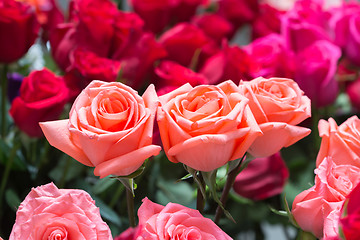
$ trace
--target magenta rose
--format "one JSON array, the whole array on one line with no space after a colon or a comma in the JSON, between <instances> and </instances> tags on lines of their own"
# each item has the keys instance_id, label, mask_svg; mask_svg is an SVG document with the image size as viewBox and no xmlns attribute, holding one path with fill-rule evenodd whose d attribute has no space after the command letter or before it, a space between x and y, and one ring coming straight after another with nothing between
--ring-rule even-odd
<instances>
[{"instance_id":1,"label":"magenta rose","mask_svg":"<svg viewBox=\"0 0 360 240\"><path fill-rule=\"evenodd\" d=\"M357 109L360 110L360 79L359 77L356 81L352 82L348 85L346 89L346 93L347 93L350 99L352 106Z\"/></svg>"},{"instance_id":2,"label":"magenta rose","mask_svg":"<svg viewBox=\"0 0 360 240\"><path fill-rule=\"evenodd\" d=\"M360 231L359 233L360 225L360 208L358 202L359 204L360 198L360 184L358 184L351 192L347 197L341 211L340 224L341 230L346 240L353 240L360 239Z\"/></svg>"},{"instance_id":3,"label":"magenta rose","mask_svg":"<svg viewBox=\"0 0 360 240\"><path fill-rule=\"evenodd\" d=\"M60 239L109 240L113 240L109 227L101 218L99 210L96 206L94 201L86 191L74 189L58 189L52 182L32 189L18 208L16 215L16 221L13 227L9 240L17 240L21 239L34 240L41 240L45 239L52 240Z\"/></svg>"},{"instance_id":4,"label":"magenta rose","mask_svg":"<svg viewBox=\"0 0 360 240\"><path fill-rule=\"evenodd\" d=\"M137 240L180 239L193 239L222 240L228 240L233 239L224 232L211 220L202 216L197 210L191 209L175 203L169 203L165 206L160 205L152 202L146 198L145 198L138 211L139 221L139 226L140 228Z\"/></svg>"},{"instance_id":5,"label":"magenta rose","mask_svg":"<svg viewBox=\"0 0 360 240\"><path fill-rule=\"evenodd\" d=\"M29 5L25 3L13 0L3 0L0 4L0 34L1 38L0 43L0 62L5 63L10 63L15 61L21 58L28 50L32 45L37 37L40 25L37 21L35 13L33 8Z\"/></svg>"},{"instance_id":6,"label":"magenta rose","mask_svg":"<svg viewBox=\"0 0 360 240\"><path fill-rule=\"evenodd\" d=\"M20 95L13 100L10 110L10 114L14 120L15 124L23 131L31 137L42 137L43 134L38 123L44 121L57 120L62 112L65 104L66 104L69 98L69 91L62 77L58 77L53 73L46 69L39 71L35 71L23 79L20 89Z\"/></svg>"},{"instance_id":7,"label":"magenta rose","mask_svg":"<svg viewBox=\"0 0 360 240\"><path fill-rule=\"evenodd\" d=\"M336 99L338 92L338 84L335 78L336 71L338 62L341 56L341 49L328 41L323 40L317 41L305 48L296 55L296 63L295 80L308 97L312 100L312 104L317 107L323 107L332 104Z\"/></svg>"},{"instance_id":8,"label":"magenta rose","mask_svg":"<svg viewBox=\"0 0 360 240\"><path fill-rule=\"evenodd\" d=\"M286 182L289 176L289 172L283 160L280 155L280 152L273 155L265 158L257 158L251 161L248 165L244 170L240 172L236 178L233 188L236 193L244 197L255 200L262 200L271 197L281 193Z\"/></svg>"},{"instance_id":9,"label":"magenta rose","mask_svg":"<svg viewBox=\"0 0 360 240\"><path fill-rule=\"evenodd\" d=\"M252 61L256 62L257 68L255 68L251 74L254 78L259 77L263 77L267 78L274 77L294 78L295 66L295 54L291 51L288 50L285 46L285 42L283 37L277 34L273 33L255 40L245 47L244 49L249 55Z\"/></svg>"},{"instance_id":10,"label":"magenta rose","mask_svg":"<svg viewBox=\"0 0 360 240\"><path fill-rule=\"evenodd\" d=\"M169 61L162 61L156 69L155 67L155 72L159 79L156 83L159 89L157 92L159 96L163 94L171 91L187 83L193 86L204 84L208 82L206 78L202 74L194 72L190 69L183 66L175 62Z\"/></svg>"}]
</instances>

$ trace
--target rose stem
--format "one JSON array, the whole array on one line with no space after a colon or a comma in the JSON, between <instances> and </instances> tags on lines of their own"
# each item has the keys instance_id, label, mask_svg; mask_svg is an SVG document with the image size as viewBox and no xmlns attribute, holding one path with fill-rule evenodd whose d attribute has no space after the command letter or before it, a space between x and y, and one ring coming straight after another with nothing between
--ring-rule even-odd
<instances>
[{"instance_id":1,"label":"rose stem","mask_svg":"<svg viewBox=\"0 0 360 240\"><path fill-rule=\"evenodd\" d=\"M197 210L202 214L204 209L205 201L204 197L201 190L199 186L198 185L197 194L197 200L196 207L197 205ZM205 183L203 178L201 172L199 172L199 176L198 177L199 181L203 188L204 190L205 188Z\"/></svg>"},{"instance_id":2,"label":"rose stem","mask_svg":"<svg viewBox=\"0 0 360 240\"><path fill-rule=\"evenodd\" d=\"M135 215L134 208L134 197L132 191L127 188L126 187L126 192L127 206L128 214L129 224L132 228L136 227Z\"/></svg>"},{"instance_id":3,"label":"rose stem","mask_svg":"<svg viewBox=\"0 0 360 240\"><path fill-rule=\"evenodd\" d=\"M222 192L222 194L220 200L223 205L224 208L227 200L229 193L235 181L235 179L241 168L242 162L241 160L238 165L228 174L227 178L226 183ZM223 212L222 208L218 205L216 210L214 222L217 224L219 223L221 216Z\"/></svg>"},{"instance_id":4,"label":"rose stem","mask_svg":"<svg viewBox=\"0 0 360 240\"><path fill-rule=\"evenodd\" d=\"M4 139L5 138L6 132L6 112L7 114L6 105L7 87L7 74L8 68L6 64L3 66L1 77L1 87L2 91L1 98L1 126L2 124L1 131L1 135Z\"/></svg>"}]
</instances>

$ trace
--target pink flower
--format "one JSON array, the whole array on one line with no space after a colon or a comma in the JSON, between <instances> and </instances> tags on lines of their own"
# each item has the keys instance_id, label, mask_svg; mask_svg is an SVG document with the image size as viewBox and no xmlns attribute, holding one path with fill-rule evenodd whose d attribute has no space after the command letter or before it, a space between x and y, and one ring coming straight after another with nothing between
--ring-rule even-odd
<instances>
[{"instance_id":1,"label":"pink flower","mask_svg":"<svg viewBox=\"0 0 360 240\"><path fill-rule=\"evenodd\" d=\"M312 104L317 107L323 107L332 104L336 99L338 92L338 84L335 78L336 71L338 62L341 56L341 49L335 45L325 40L320 40L312 43L301 51L299 51L296 57L296 63L295 80L308 97L312 100Z\"/></svg>"},{"instance_id":2,"label":"pink flower","mask_svg":"<svg viewBox=\"0 0 360 240\"><path fill-rule=\"evenodd\" d=\"M309 189L304 191L297 196L293 202L292 213L300 227L305 231L312 232L317 238L326 237L332 237L337 236L338 222L340 211L345 199L352 190L360 181L360 170L358 167L351 165L336 165L331 157L326 157L315 170L315 185Z\"/></svg>"},{"instance_id":3,"label":"pink flower","mask_svg":"<svg viewBox=\"0 0 360 240\"><path fill-rule=\"evenodd\" d=\"M337 165L350 165L360 167L360 119L356 116L352 116L344 122L339 126L336 124L335 120L330 117L328 121L320 120L318 126L319 130L319 134L322 139L320 149L316 161L316 165L319 166L325 157L330 156Z\"/></svg>"},{"instance_id":4,"label":"pink flower","mask_svg":"<svg viewBox=\"0 0 360 240\"><path fill-rule=\"evenodd\" d=\"M137 238L139 230L140 230L139 226L138 226L134 228L130 227L126 230L116 237L115 238L114 240L135 240Z\"/></svg>"},{"instance_id":5,"label":"pink flower","mask_svg":"<svg viewBox=\"0 0 360 240\"><path fill-rule=\"evenodd\" d=\"M16 217L16 221L13 227L9 240L17 240L22 239L33 240L52 239L50 240L61 239L78 239L91 240L95 239L102 240L112 240L111 232L107 225L101 218L99 210L95 205L95 202L88 193L82 190L70 189L58 189L52 182L45 185L33 188L22 203L17 211Z\"/></svg>"},{"instance_id":6,"label":"pink flower","mask_svg":"<svg viewBox=\"0 0 360 240\"><path fill-rule=\"evenodd\" d=\"M179 239L188 240L193 239L222 240L228 240L232 239L213 222L209 219L202 216L197 210L191 209L175 203L170 203L165 206L160 205L152 202L146 198L145 198L138 211L140 231L137 240L148 240L169 239L174 240Z\"/></svg>"},{"instance_id":7,"label":"pink flower","mask_svg":"<svg viewBox=\"0 0 360 240\"><path fill-rule=\"evenodd\" d=\"M112 82L110 83L94 80L85 88L75 101L69 114L69 119L40 123L41 127L49 143L72 157L84 165L95 167L94 174L102 178L109 175L125 176L130 174L138 169L148 157L159 154L161 147L152 144L153 127L156 109L158 104L157 96L153 85L149 86L141 98L134 89L118 82Z\"/></svg>"},{"instance_id":8,"label":"pink flower","mask_svg":"<svg viewBox=\"0 0 360 240\"><path fill-rule=\"evenodd\" d=\"M240 195L247 198L255 200L261 200L272 197L276 195L281 193L288 177L289 177L289 172L284 162L279 153L273 155L265 158L257 158L251 161L246 168L242 171L237 176L233 187L235 192Z\"/></svg>"},{"instance_id":9,"label":"pink flower","mask_svg":"<svg viewBox=\"0 0 360 240\"><path fill-rule=\"evenodd\" d=\"M350 99L352 106L357 109L360 110L360 78L358 78L358 79L353 82L352 82L348 85L346 89L346 93L347 93Z\"/></svg>"}]
</instances>

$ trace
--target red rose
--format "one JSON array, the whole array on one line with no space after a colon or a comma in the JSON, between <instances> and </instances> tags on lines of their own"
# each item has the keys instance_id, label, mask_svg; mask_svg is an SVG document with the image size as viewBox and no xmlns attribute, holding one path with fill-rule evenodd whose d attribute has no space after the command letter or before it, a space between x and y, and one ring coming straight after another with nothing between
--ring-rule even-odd
<instances>
[{"instance_id":1,"label":"red rose","mask_svg":"<svg viewBox=\"0 0 360 240\"><path fill-rule=\"evenodd\" d=\"M175 20L176 23L181 22L185 22L190 20L192 16L194 16L195 15L197 10L201 5L205 7L208 4L209 0L180 0L176 6L172 11L172 16L174 16Z\"/></svg>"},{"instance_id":2,"label":"red rose","mask_svg":"<svg viewBox=\"0 0 360 240\"><path fill-rule=\"evenodd\" d=\"M277 153L269 157L263 158L257 158L251 161L245 169L237 176L233 187L236 193L244 197L255 200L262 200L276 195L281 193L286 182L289 176L289 172L284 162L279 153Z\"/></svg>"},{"instance_id":3,"label":"red rose","mask_svg":"<svg viewBox=\"0 0 360 240\"><path fill-rule=\"evenodd\" d=\"M118 75L120 71L120 62L118 61L100 57L93 53L83 49L79 48L72 52L71 59L71 65L67 72L65 80L72 92L71 96L76 97L93 79L109 82L113 82L117 80Z\"/></svg>"},{"instance_id":4,"label":"red rose","mask_svg":"<svg viewBox=\"0 0 360 240\"><path fill-rule=\"evenodd\" d=\"M39 126L39 122L58 119L62 111L65 104L68 100L68 90L62 78L58 77L45 68L44 70L31 72L29 76L24 78L20 90L20 96L16 97L12 103L10 113L13 118L15 123L19 128L30 136L35 137L39 137L43 136L42 132Z\"/></svg>"},{"instance_id":5,"label":"red rose","mask_svg":"<svg viewBox=\"0 0 360 240\"><path fill-rule=\"evenodd\" d=\"M254 72L253 68L256 68L254 60L249 56L249 54L239 47L237 46L230 47L225 45L224 49L220 52L214 55L207 60L204 65L200 71L208 79L210 84L216 84L230 79L237 84L242 80L248 80L252 79L251 72Z\"/></svg>"},{"instance_id":6,"label":"red rose","mask_svg":"<svg viewBox=\"0 0 360 240\"><path fill-rule=\"evenodd\" d=\"M241 26L246 23L252 22L256 17L259 10L259 5L257 0L220 0L219 3L219 8L218 13L225 18L231 22L237 28Z\"/></svg>"},{"instance_id":7,"label":"red rose","mask_svg":"<svg viewBox=\"0 0 360 240\"><path fill-rule=\"evenodd\" d=\"M189 66L193 58L197 51L201 51L201 54L206 54L206 45L212 44L212 40L199 28L194 25L187 23L180 23L167 31L160 37L159 42L164 46L168 53L168 60L176 61L177 62L184 66Z\"/></svg>"},{"instance_id":8,"label":"red rose","mask_svg":"<svg viewBox=\"0 0 360 240\"><path fill-rule=\"evenodd\" d=\"M155 69L155 73L159 78L158 89L159 87L158 96L171 91L187 83L189 83L193 86L204 84L208 82L206 78L201 74L195 72L190 69L183 66L175 62L169 61L162 61L159 66Z\"/></svg>"},{"instance_id":9,"label":"red rose","mask_svg":"<svg viewBox=\"0 0 360 240\"><path fill-rule=\"evenodd\" d=\"M358 184L350 193L346 198L346 199L341 212L342 212L340 219L340 224L341 228L346 240L353 240L360 239L360 231L359 233L360 225L360 208L359 204L360 198L360 184Z\"/></svg>"},{"instance_id":10,"label":"red rose","mask_svg":"<svg viewBox=\"0 0 360 240\"><path fill-rule=\"evenodd\" d=\"M15 61L22 57L28 50L32 45L37 37L39 27L34 10L27 4L12 0L4 0L0 2L0 37L1 35L0 44L0 62L5 63L10 63Z\"/></svg>"},{"instance_id":11,"label":"red rose","mask_svg":"<svg viewBox=\"0 0 360 240\"><path fill-rule=\"evenodd\" d=\"M197 26L204 31L204 33L214 40L218 43L221 43L221 40L224 38L230 39L234 32L234 28L232 24L224 18L219 15L215 14L208 14L210 13L202 15L197 16L192 20L193 24Z\"/></svg>"}]
</instances>

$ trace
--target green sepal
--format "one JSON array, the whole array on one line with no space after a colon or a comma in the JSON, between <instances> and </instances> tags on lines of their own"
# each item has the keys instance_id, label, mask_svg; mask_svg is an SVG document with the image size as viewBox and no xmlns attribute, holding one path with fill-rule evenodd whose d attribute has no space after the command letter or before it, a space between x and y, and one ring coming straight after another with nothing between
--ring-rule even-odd
<instances>
[{"instance_id":1,"label":"green sepal","mask_svg":"<svg viewBox=\"0 0 360 240\"><path fill-rule=\"evenodd\" d=\"M199 172L197 170L193 169L188 166L184 165L184 167L194 179L204 199L206 199L206 190L202 184L200 178L199 180L198 174ZM182 178L182 179L188 176L187 174L186 176Z\"/></svg>"},{"instance_id":2,"label":"green sepal","mask_svg":"<svg viewBox=\"0 0 360 240\"><path fill-rule=\"evenodd\" d=\"M300 228L291 212L291 211L289 207L288 203L286 199L286 195L284 193L283 203L285 207L285 211L287 212L287 217L288 215L289 220L295 227Z\"/></svg>"},{"instance_id":3,"label":"green sepal","mask_svg":"<svg viewBox=\"0 0 360 240\"><path fill-rule=\"evenodd\" d=\"M134 191L137 187L137 185L135 183L133 178L128 178L114 177L117 179L125 186L125 188L129 190L133 195L134 197L135 195Z\"/></svg>"}]
</instances>

